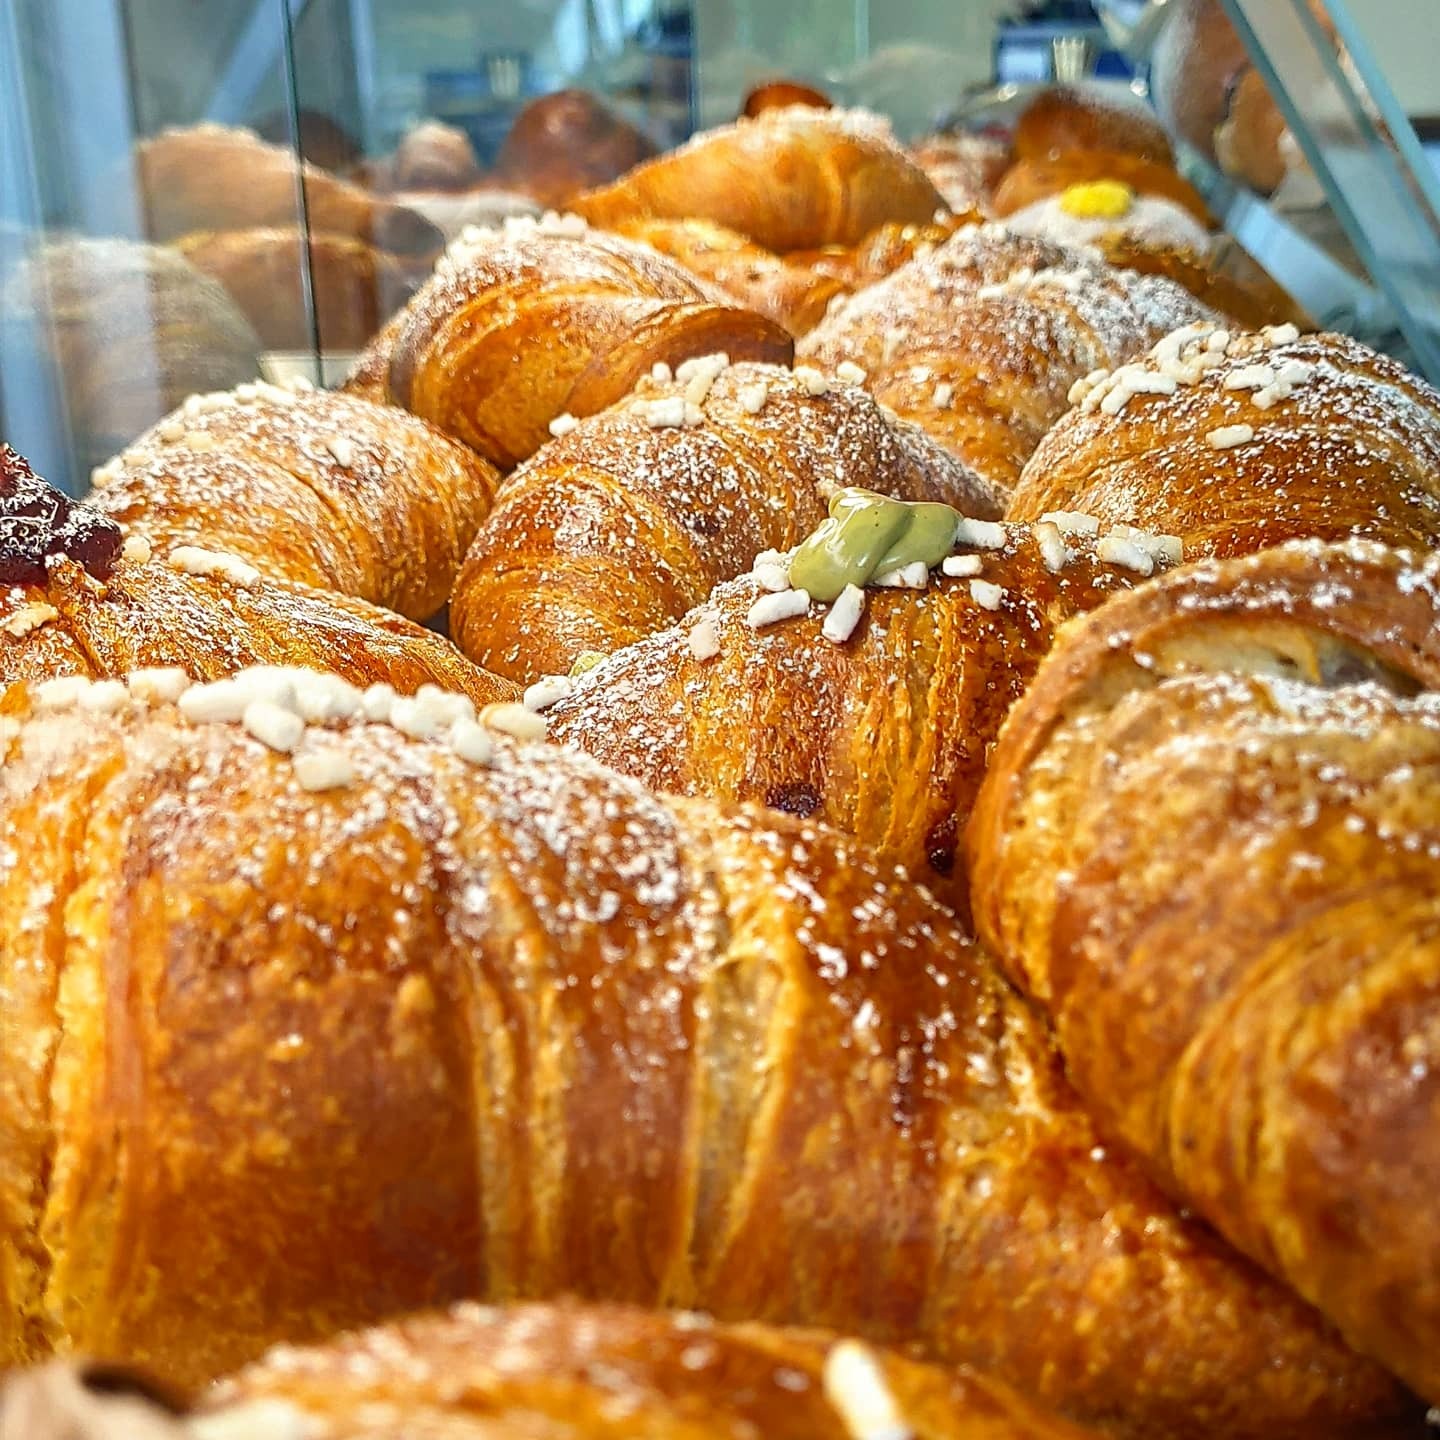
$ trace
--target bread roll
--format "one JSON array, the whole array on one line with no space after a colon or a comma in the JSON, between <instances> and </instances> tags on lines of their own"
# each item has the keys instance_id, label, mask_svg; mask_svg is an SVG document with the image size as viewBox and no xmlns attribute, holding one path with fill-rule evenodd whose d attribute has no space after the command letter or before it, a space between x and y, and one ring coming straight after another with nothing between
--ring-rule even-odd
<instances>
[{"instance_id":1,"label":"bread roll","mask_svg":"<svg viewBox=\"0 0 1440 1440\"><path fill-rule=\"evenodd\" d=\"M1174 155L1168 136L1153 112L1138 98L1092 84L1079 86L1052 86L1042 91L1023 111L1016 125L1013 144L1018 160L1050 160L1079 149L1126 153L1158 164L1173 165Z\"/></svg>"},{"instance_id":2,"label":"bread roll","mask_svg":"<svg viewBox=\"0 0 1440 1440\"><path fill-rule=\"evenodd\" d=\"M495 160L493 179L529 194L546 207L562 208L580 191L608 183L658 153L655 145L642 133L585 90L566 89L532 100L519 112Z\"/></svg>"},{"instance_id":3,"label":"bread roll","mask_svg":"<svg viewBox=\"0 0 1440 1440\"><path fill-rule=\"evenodd\" d=\"M392 178L396 189L414 189L463 190L479 182L481 171L473 146L467 134L458 127L432 120L419 124L406 133L397 147L393 161Z\"/></svg>"}]
</instances>

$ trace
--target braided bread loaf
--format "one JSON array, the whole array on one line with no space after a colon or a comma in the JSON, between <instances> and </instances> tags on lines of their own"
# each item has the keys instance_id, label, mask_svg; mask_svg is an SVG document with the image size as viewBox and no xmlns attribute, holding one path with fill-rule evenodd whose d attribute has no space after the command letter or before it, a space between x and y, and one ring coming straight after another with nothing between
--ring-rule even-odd
<instances>
[{"instance_id":1,"label":"braided bread loaf","mask_svg":"<svg viewBox=\"0 0 1440 1440\"><path fill-rule=\"evenodd\" d=\"M1440 540L1440 394L1397 363L1339 335L1300 336L1289 326L1244 336L1200 324L1167 336L1146 359L1076 385L1077 406L1047 435L1028 465L1007 511L1013 519L1034 519L1051 509L1069 509L1183 535L1188 555L1246 554L1291 538L1366 536L1403 547L1430 548Z\"/></svg>"},{"instance_id":2,"label":"braided bread loaf","mask_svg":"<svg viewBox=\"0 0 1440 1440\"><path fill-rule=\"evenodd\" d=\"M865 370L876 398L920 424L975 471L1008 493L1045 431L1063 413L1071 384L1094 370L1139 353L1176 326L1209 313L1184 290L1166 280L1117 270L1045 242L1012 237L993 225L962 230L946 244L851 298L799 342L797 354L831 368L850 360Z\"/></svg>"},{"instance_id":3,"label":"braided bread loaf","mask_svg":"<svg viewBox=\"0 0 1440 1440\"><path fill-rule=\"evenodd\" d=\"M187 543L238 555L269 577L339 591L417 618L429 617L444 604L461 560L494 495L499 478L488 463L412 416L352 396L254 383L228 393L193 397L96 474L93 505L163 550Z\"/></svg>"},{"instance_id":4,"label":"braided bread loaf","mask_svg":"<svg viewBox=\"0 0 1440 1440\"><path fill-rule=\"evenodd\" d=\"M1155 551L1121 538L1101 543L1070 533L1053 524L1033 527L985 525L967 527L986 547L950 563L961 575L934 574L923 591L872 587L849 633L834 629L839 615L808 615L757 628L747 617L765 593L753 575L722 586L678 625L625 648L575 682L547 714L551 735L665 792L757 801L802 817L823 820L863 839L878 856L898 862L957 910L968 906L968 879L957 846L1002 720L1049 649L1057 626L1167 563Z\"/></svg>"},{"instance_id":5,"label":"braided bread loaf","mask_svg":"<svg viewBox=\"0 0 1440 1440\"><path fill-rule=\"evenodd\" d=\"M857 384L830 385L817 371L728 363L715 355L681 367L672 379L646 380L628 400L567 430L512 477L464 563L452 598L451 619L456 642L478 663L517 680L568 671L581 652L613 650L661 628L704 599L715 585L749 568L759 552L793 546L824 518L829 493L845 485L862 485L906 498L944 500L971 515L998 515L1000 498L914 428L893 422Z\"/></svg>"},{"instance_id":6,"label":"braided bread loaf","mask_svg":"<svg viewBox=\"0 0 1440 1440\"><path fill-rule=\"evenodd\" d=\"M503 233L475 232L453 245L433 277L361 358L351 379L361 394L385 396L461 440L506 470L539 449L559 414L590 415L622 397L657 364L673 364L720 349L737 358L788 362L794 343L783 327L739 307L651 247L589 229L576 217L551 217L543 222L509 221Z\"/></svg>"},{"instance_id":7,"label":"braided bread loaf","mask_svg":"<svg viewBox=\"0 0 1440 1440\"><path fill-rule=\"evenodd\" d=\"M1355 1346L1377 1357L1433 1402L1440 1401L1440 1219L1432 1202L1440 1176L1440 932L1436 879L1440 845L1440 603L1434 559L1420 567L1375 545L1299 542L1250 557L1180 570L1089 615L1066 632L1004 730L970 830L977 921L1011 973L1051 1014L1071 1072L1109 1130L1136 1147L1161 1179L1241 1247L1329 1314Z\"/></svg>"},{"instance_id":8,"label":"braided bread loaf","mask_svg":"<svg viewBox=\"0 0 1440 1440\"><path fill-rule=\"evenodd\" d=\"M360 696L332 678L268 671L186 691L173 707L29 711L23 686L11 688L0 769L0 824L27 842L0 851L0 1015L9 1048L0 1083L0 1352L8 1361L66 1349L153 1367L187 1384L225 1371L279 1339L299 1340L457 1296L583 1296L704 1308L724 1317L817 1324L988 1367L1036 1397L1133 1434L1299 1436L1404 1414L1408 1403L1383 1375L1340 1348L1305 1308L1167 1205L1131 1161L1105 1148L1056 1068L1045 1030L922 889L876 871L838 836L744 810L664 798L553 745L514 749L437 697L354 711ZM230 722L261 681L271 712L312 717L285 755Z\"/></svg>"},{"instance_id":9,"label":"braided bread loaf","mask_svg":"<svg viewBox=\"0 0 1440 1440\"><path fill-rule=\"evenodd\" d=\"M673 151L637 166L611 185L581 194L572 206L593 223L606 226L642 218L698 218L715 222L778 254L832 244L853 245L885 221L925 222L945 206L942 198L922 169L901 149L883 119L864 112L796 106L770 110L700 134Z\"/></svg>"}]
</instances>

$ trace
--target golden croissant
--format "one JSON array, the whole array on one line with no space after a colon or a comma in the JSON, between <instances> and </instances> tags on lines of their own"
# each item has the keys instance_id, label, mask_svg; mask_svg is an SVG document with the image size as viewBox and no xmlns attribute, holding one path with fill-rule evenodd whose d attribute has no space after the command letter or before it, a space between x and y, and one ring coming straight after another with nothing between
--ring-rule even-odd
<instances>
[{"instance_id":1,"label":"golden croissant","mask_svg":"<svg viewBox=\"0 0 1440 1440\"><path fill-rule=\"evenodd\" d=\"M376 606L341 595L265 578L236 556L192 546L154 547L136 536L124 543L119 527L87 505L75 504L39 480L16 453L0 446L0 581L9 582L0 592L0 685L74 677L121 680L138 670L173 670L185 673L145 677L148 684L172 685L189 677L209 680L254 664L289 664L336 672L356 684L385 683L407 694L428 683L463 692L480 704L514 699L514 686L471 665L441 637Z\"/></svg>"},{"instance_id":2,"label":"golden croissant","mask_svg":"<svg viewBox=\"0 0 1440 1440\"><path fill-rule=\"evenodd\" d=\"M1232 556L1308 536L1336 541L1357 534L1402 547L1431 548L1440 538L1440 393L1393 360L1339 334L1299 336L1292 325L1243 336L1201 325L1166 337L1146 359L1078 385L1075 406L1037 448L1011 500L1008 515L1026 521L1054 508L1086 511L1099 518L1182 534L1188 555Z\"/></svg>"},{"instance_id":3,"label":"golden croissant","mask_svg":"<svg viewBox=\"0 0 1440 1440\"><path fill-rule=\"evenodd\" d=\"M268 576L345 593L423 620L441 608L478 524L490 506L500 478L490 464L413 416L351 396L253 382L232 392L193 397L96 474L92 503L129 531L165 549L185 543L238 555Z\"/></svg>"},{"instance_id":4,"label":"golden croissant","mask_svg":"<svg viewBox=\"0 0 1440 1440\"><path fill-rule=\"evenodd\" d=\"M1000 496L914 428L888 417L860 385L828 382L817 371L729 363L722 355L698 358L665 380L646 380L628 400L564 433L511 477L499 503L479 532L456 583L450 618L457 643L477 664L517 680L567 671L584 651L608 652L663 627L703 600L715 585L749 568L759 552L795 545L825 517L828 496L839 487L861 485L910 499L942 500L980 518L999 514Z\"/></svg>"},{"instance_id":5,"label":"golden croissant","mask_svg":"<svg viewBox=\"0 0 1440 1440\"><path fill-rule=\"evenodd\" d=\"M617 233L658 250L748 308L780 324L793 335L803 335L823 317L830 302L850 288L841 280L801 264L792 264L733 231L707 221L692 219L646 219L617 222L612 228Z\"/></svg>"},{"instance_id":6,"label":"golden croissant","mask_svg":"<svg viewBox=\"0 0 1440 1440\"><path fill-rule=\"evenodd\" d=\"M1333 1319L1354 1346L1380 1360L1433 1403L1440 1398L1440 987L1437 859L1440 855L1440 640L1436 561L1416 562L1371 544L1298 542L1246 558L1178 570L1069 626L1004 729L969 832L979 932L1051 1017L1070 1072L1106 1129L1135 1148L1167 1187Z\"/></svg>"},{"instance_id":7,"label":"golden croissant","mask_svg":"<svg viewBox=\"0 0 1440 1440\"><path fill-rule=\"evenodd\" d=\"M1095 370L1137 356L1174 327L1211 314L1185 290L1166 279L1113 268L1047 242L1006 235L995 226L962 229L948 242L853 296L799 342L797 355L833 370L848 361L865 370L875 398L922 426L980 475L1008 493L1045 432L1065 411L1070 386ZM1046 509L1080 509L1078 505L1051 505Z\"/></svg>"},{"instance_id":8,"label":"golden croissant","mask_svg":"<svg viewBox=\"0 0 1440 1440\"><path fill-rule=\"evenodd\" d=\"M454 697L434 693L381 703L331 677L267 669L184 691L173 705L29 709L24 686L11 688L0 769L0 823L26 841L0 864L0 1001L8 1060L0 1075L0 1357L11 1362L67 1351L149 1367L186 1385L223 1373L279 1340L301 1341L458 1297L583 1297L704 1309L722 1318L813 1324L986 1369L1035 1399L1134 1435L1315 1435L1404 1418L1412 1403L1379 1371L1339 1346L1309 1310L1171 1207L1126 1157L1104 1144L1058 1071L1046 1030L923 889L877 870L843 837L763 812L662 797L558 746L513 746Z\"/></svg>"},{"instance_id":9,"label":"golden croissant","mask_svg":"<svg viewBox=\"0 0 1440 1440\"><path fill-rule=\"evenodd\" d=\"M747 621L751 606L765 593L752 576L719 586L703 606L669 629L625 648L583 676L546 715L552 740L577 747L658 790L730 800L754 800L798 816L820 820L860 837L878 857L896 861L958 910L968 905L968 879L957 846L1001 723L1049 649L1057 626L1166 563L1128 544L1114 551L1140 570L1096 558L1096 541L1051 526L994 526L993 549L973 552L973 578L932 575L925 591L869 588L860 624L842 641L827 638L819 612L758 629Z\"/></svg>"},{"instance_id":10,"label":"golden croissant","mask_svg":"<svg viewBox=\"0 0 1440 1440\"><path fill-rule=\"evenodd\" d=\"M883 222L923 223L945 208L944 201L922 169L898 145L885 122L865 112L786 107L699 134L686 145L635 167L610 185L585 192L570 203L573 209L601 227L638 219L701 219L715 222L776 253L857 243Z\"/></svg>"},{"instance_id":11,"label":"golden croissant","mask_svg":"<svg viewBox=\"0 0 1440 1440\"><path fill-rule=\"evenodd\" d=\"M423 1434L429 1440L495 1440L496 1436L544 1435L552 1440L631 1440L639 1434L718 1440L758 1434L778 1440L852 1440L856 1434L905 1434L917 1440L1081 1440L1091 1433L1034 1406L1004 1385L976 1371L922 1364L899 1353L814 1330L716 1322L703 1315L561 1301L493 1307L464 1303L305 1349L282 1345L190 1406L153 1382L111 1367L52 1364L0 1384L0 1440L71 1440L79 1423L88 1440L271 1440L320 1434L327 1440L367 1440Z\"/></svg>"},{"instance_id":12,"label":"golden croissant","mask_svg":"<svg viewBox=\"0 0 1440 1440\"><path fill-rule=\"evenodd\" d=\"M507 470L541 447L558 417L590 415L622 397L658 364L676 365L694 356L722 350L736 358L786 362L792 357L793 341L783 326L741 307L651 247L591 229L573 216L540 223L513 222L504 233L482 232L454 244L434 275L358 361L351 388L370 398L385 398L424 418Z\"/></svg>"}]
</instances>

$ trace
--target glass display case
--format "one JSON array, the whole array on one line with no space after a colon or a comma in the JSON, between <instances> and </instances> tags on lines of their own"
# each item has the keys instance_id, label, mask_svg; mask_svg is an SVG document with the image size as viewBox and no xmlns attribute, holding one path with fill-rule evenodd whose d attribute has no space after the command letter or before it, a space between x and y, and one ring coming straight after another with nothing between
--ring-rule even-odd
<instances>
[{"instance_id":1,"label":"glass display case","mask_svg":"<svg viewBox=\"0 0 1440 1440\"><path fill-rule=\"evenodd\" d=\"M575 175L594 184L703 127L731 120L750 87L779 75L887 115L906 139L934 129L1002 127L1038 83L1075 78L1142 97L1172 9L1160 0L1038 5L802 0L780 6L695 0L532 0L509 6L437 0L159 0L17 0L0 17L0 430L69 491L83 492L89 472L189 392L299 372L330 382L429 271L444 244L466 225L562 204L573 177L543 175L526 131L545 96L596 101ZM1440 226L1430 136L1440 104L1403 39L1423 18L1400 0L1372 6L1224 0L1286 124L1291 165L1269 194L1189 145L1180 162L1221 220L1226 241L1253 256L1322 324L1353 331L1440 380Z\"/></svg>"}]
</instances>

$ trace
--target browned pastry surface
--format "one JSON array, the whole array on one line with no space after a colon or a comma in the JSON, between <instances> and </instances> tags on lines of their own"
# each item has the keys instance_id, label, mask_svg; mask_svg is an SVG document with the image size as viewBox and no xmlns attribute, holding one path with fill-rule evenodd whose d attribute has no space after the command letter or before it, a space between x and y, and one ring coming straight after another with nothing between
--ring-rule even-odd
<instances>
[{"instance_id":1,"label":"browned pastry surface","mask_svg":"<svg viewBox=\"0 0 1440 1440\"><path fill-rule=\"evenodd\" d=\"M794 344L782 326L742 308L652 248L588 228L569 216L559 221L509 224L503 233L486 232L453 247L433 277L357 368L357 381L371 394L377 373L385 370L387 395L507 470L536 451L549 436L548 424L562 414L590 415L619 399L658 363L677 364L692 356L722 349L736 358L787 361Z\"/></svg>"},{"instance_id":2,"label":"browned pastry surface","mask_svg":"<svg viewBox=\"0 0 1440 1440\"><path fill-rule=\"evenodd\" d=\"M1169 339L1134 372L1121 372L1089 393L1045 438L1028 464L1007 512L1013 519L1034 519L1050 509L1071 509L1184 536L1187 554L1236 555L1304 536L1337 539L1356 534L1424 550L1440 539L1440 395L1396 362L1338 334L1293 337L1293 329L1238 337L1203 363L1211 367L1196 373L1196 358L1210 342L1204 330ZM1132 384L1173 386L1173 394L1131 394ZM1112 398L1117 391L1130 397L1111 415Z\"/></svg>"},{"instance_id":3,"label":"browned pastry surface","mask_svg":"<svg viewBox=\"0 0 1440 1440\"><path fill-rule=\"evenodd\" d=\"M903 865L958 911L968 907L968 879L957 846L1001 723L1049 648L1058 624L1139 580L1136 572L1095 559L1093 540L1070 536L1062 569L1051 571L1030 527L1011 526L1003 548L980 552L982 586L934 574L926 591L870 588L860 626L842 645L823 637L820 614L754 629L745 616L763 592L751 576L716 588L705 605L671 628L622 650L577 681L572 694L547 712L552 740L576 746L658 790L730 800L751 800L842 828L864 840L877 855ZM997 600L985 586L1003 588Z\"/></svg>"},{"instance_id":4,"label":"browned pastry surface","mask_svg":"<svg viewBox=\"0 0 1440 1440\"><path fill-rule=\"evenodd\" d=\"M0 1017L13 1041L0 1076L0 1353L16 1359L58 1347L155 1368L186 1384L223 1372L265 1348L462 1296L580 1296L708 1309L720 1317L816 1324L982 1366L1033 1397L1137 1435L1313 1436L1409 1413L1390 1381L1337 1346L1307 1309L1166 1204L1133 1163L1104 1145L1057 1069L1045 1029L923 889L875 870L844 838L769 814L665 798L559 747L497 744L491 764L471 764L443 740L412 741L386 723L314 724L285 756L230 723L189 723L170 707L26 711L25 687L11 687L0 777L0 823L27 843L0 851ZM341 783L303 788L316 762Z\"/></svg>"},{"instance_id":5,"label":"browned pastry surface","mask_svg":"<svg viewBox=\"0 0 1440 1440\"><path fill-rule=\"evenodd\" d=\"M657 153L655 143L595 96L583 90L565 89L532 99L520 110L498 153L492 175L495 180L531 195L543 205L563 209L581 190L609 183Z\"/></svg>"},{"instance_id":6,"label":"browned pastry surface","mask_svg":"<svg viewBox=\"0 0 1440 1440\"><path fill-rule=\"evenodd\" d=\"M1101 151L1128 154L1153 163L1173 167L1175 154L1163 126L1145 103L1137 98L1123 99L1112 91L1092 86L1054 85L1043 90L1025 107L1016 124L1013 145L1017 160L1051 160L1076 151Z\"/></svg>"},{"instance_id":7,"label":"browned pastry surface","mask_svg":"<svg viewBox=\"0 0 1440 1440\"><path fill-rule=\"evenodd\" d=\"M1290 323L1305 331L1313 329L1313 323L1292 296L1254 260L1234 246L1219 265L1189 250L1151 244L1118 231L1099 238L1096 244L1111 265L1165 277L1181 285L1199 300L1248 331Z\"/></svg>"},{"instance_id":8,"label":"browned pastry surface","mask_svg":"<svg viewBox=\"0 0 1440 1440\"><path fill-rule=\"evenodd\" d=\"M607 225L633 218L703 218L719 223L778 253L836 244L853 245L884 221L927 222L945 203L922 170L906 155L882 120L866 113L796 106L764 111L760 116L699 134L683 146L635 168L611 186L579 196L573 207L596 224Z\"/></svg>"},{"instance_id":9,"label":"browned pastry surface","mask_svg":"<svg viewBox=\"0 0 1440 1440\"><path fill-rule=\"evenodd\" d=\"M1210 227L1214 222L1201 194L1171 166L1121 152L1098 150L1073 150L1054 159L1018 159L995 188L991 203L995 213L1002 218L1064 191L1077 184L1105 180L1119 181L1140 195L1167 199L1182 208L1203 226Z\"/></svg>"},{"instance_id":10,"label":"browned pastry surface","mask_svg":"<svg viewBox=\"0 0 1440 1440\"><path fill-rule=\"evenodd\" d=\"M832 108L833 102L820 90L796 81L777 79L757 84L747 92L741 107L741 115L752 118L768 110L802 106L808 106L823 110Z\"/></svg>"},{"instance_id":11,"label":"browned pastry surface","mask_svg":"<svg viewBox=\"0 0 1440 1440\"><path fill-rule=\"evenodd\" d=\"M495 492L499 477L485 461L416 418L350 395L283 389L261 383L226 394L194 398L143 436L96 476L95 506L163 549L186 543L238 554L267 575L357 596L418 619L432 615L443 605L461 560Z\"/></svg>"},{"instance_id":12,"label":"browned pastry surface","mask_svg":"<svg viewBox=\"0 0 1440 1440\"><path fill-rule=\"evenodd\" d=\"M308 225L314 233L348 236L399 254L434 254L443 247L440 232L419 214L379 198L310 164L297 161L292 149L266 143L251 131L211 124L162 131L135 145L132 182L138 191L149 236L162 241L204 230L237 230L293 224L302 184Z\"/></svg>"},{"instance_id":13,"label":"browned pastry surface","mask_svg":"<svg viewBox=\"0 0 1440 1440\"><path fill-rule=\"evenodd\" d=\"M960 229L982 223L982 216L974 209L937 216L924 224L888 222L879 226L855 246L828 246L812 250L792 252L785 257L788 262L837 279L851 292L884 278L909 261L927 255Z\"/></svg>"},{"instance_id":14,"label":"browned pastry surface","mask_svg":"<svg viewBox=\"0 0 1440 1440\"><path fill-rule=\"evenodd\" d=\"M849 290L844 282L815 269L787 261L730 230L705 220L643 219L616 223L615 232L666 254L738 302L781 325L793 335L803 335L822 319L831 300Z\"/></svg>"},{"instance_id":15,"label":"browned pastry surface","mask_svg":"<svg viewBox=\"0 0 1440 1440\"><path fill-rule=\"evenodd\" d=\"M445 639L386 610L339 594L268 579L238 581L226 573L204 575L178 569L158 554L144 563L126 561L102 585L73 563L53 565L47 584L0 589L0 687L21 680L44 680L66 675L122 679L135 669L175 666L197 679L215 679L254 664L284 664L333 671L356 684L386 682L407 695L428 682L465 693L481 704L517 698L514 686L473 666Z\"/></svg>"},{"instance_id":16,"label":"browned pastry surface","mask_svg":"<svg viewBox=\"0 0 1440 1440\"><path fill-rule=\"evenodd\" d=\"M305 242L294 227L200 233L184 237L175 244L191 263L220 283L236 301L269 349L308 349L318 337L322 350L357 350L410 295L414 285L403 267L391 256L364 241L340 235L312 234Z\"/></svg>"},{"instance_id":17,"label":"browned pastry surface","mask_svg":"<svg viewBox=\"0 0 1440 1440\"><path fill-rule=\"evenodd\" d=\"M612 651L666 626L704 599L716 585L749 568L760 551L797 545L825 516L830 493L853 484L911 499L942 500L983 519L998 514L1001 497L913 427L894 422L858 384L829 385L819 373L737 363L721 371L718 357L710 383L683 373L672 382L646 381L634 396L558 438L512 476L465 561L452 598L451 619L455 639L476 662L519 681L567 671L582 651Z\"/></svg>"},{"instance_id":18,"label":"browned pastry surface","mask_svg":"<svg viewBox=\"0 0 1440 1440\"><path fill-rule=\"evenodd\" d=\"M799 343L797 354L832 368L848 360L864 369L875 398L924 428L974 470L1008 493L1042 436L1064 411L1071 383L1100 367L1136 356L1174 327L1210 313L1181 287L1165 279L1115 269L1047 242L1013 236L992 225L963 229L948 242L853 296Z\"/></svg>"},{"instance_id":19,"label":"browned pastry surface","mask_svg":"<svg viewBox=\"0 0 1440 1440\"><path fill-rule=\"evenodd\" d=\"M886 1349L812 1330L716 1322L703 1315L568 1301L495 1307L466 1303L309 1348L281 1347L224 1383L191 1412L138 1378L115 1369L55 1364L13 1376L0 1390L0 1440L76 1440L75 1424L83 1424L84 1440L220 1440L287 1440L516 1440L516 1436L557 1440L756 1440L855 1440L856 1435L903 1433L920 1440L1077 1440L1089 1433L1024 1401L1013 1390L977 1372L922 1364Z\"/></svg>"},{"instance_id":20,"label":"browned pastry surface","mask_svg":"<svg viewBox=\"0 0 1440 1440\"><path fill-rule=\"evenodd\" d=\"M1106 1127L1142 1152L1163 1182L1334 1319L1353 1344L1380 1359L1432 1401L1440 1399L1440 1221L1433 1202L1440 1173L1440 955L1436 878L1440 847L1440 640L1438 568L1353 540L1341 548L1306 541L1235 560L1183 569L1076 622L1063 636L1004 730L969 833L979 928L1052 1017L1071 1072Z\"/></svg>"}]
</instances>

